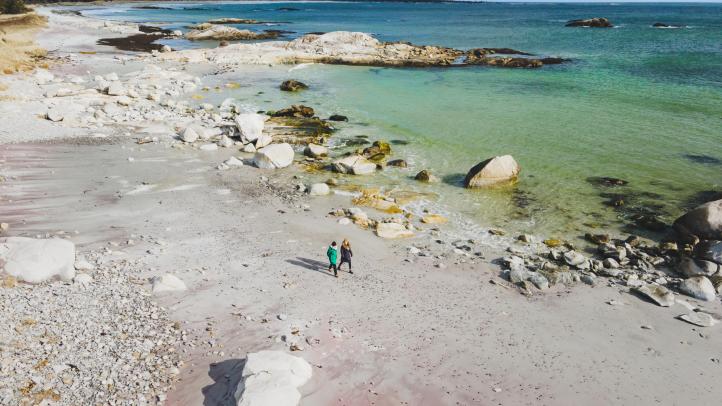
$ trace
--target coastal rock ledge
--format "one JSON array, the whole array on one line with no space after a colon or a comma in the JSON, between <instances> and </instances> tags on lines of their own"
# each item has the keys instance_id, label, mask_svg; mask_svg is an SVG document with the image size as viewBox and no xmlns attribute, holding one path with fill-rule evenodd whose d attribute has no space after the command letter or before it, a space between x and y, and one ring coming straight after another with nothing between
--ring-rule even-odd
<instances>
[{"instance_id":1,"label":"coastal rock ledge","mask_svg":"<svg viewBox=\"0 0 722 406\"><path fill-rule=\"evenodd\" d=\"M264 64L285 64L318 63L348 65L396 67L443 67L477 65L504 67L538 68L544 65L564 63L566 59L558 58L536 58L525 52L504 48L478 48L466 51L452 48L433 46L419 46L404 42L382 42L365 33L357 32L336 31L320 35L308 34L291 41L276 41L246 44L236 44L210 49L194 49L156 55L159 59L201 63L208 62L225 65ZM215 34L224 29L213 26L214 39L218 39ZM190 33L185 36L190 39L209 39L199 32L202 38L189 38Z\"/></svg>"}]
</instances>

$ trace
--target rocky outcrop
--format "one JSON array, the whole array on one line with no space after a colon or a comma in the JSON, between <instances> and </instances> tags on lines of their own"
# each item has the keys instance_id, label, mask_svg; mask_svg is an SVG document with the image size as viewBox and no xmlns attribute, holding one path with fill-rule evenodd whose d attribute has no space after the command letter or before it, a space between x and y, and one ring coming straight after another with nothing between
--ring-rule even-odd
<instances>
[{"instance_id":1,"label":"rocky outcrop","mask_svg":"<svg viewBox=\"0 0 722 406\"><path fill-rule=\"evenodd\" d=\"M294 406L298 404L301 398L301 394L298 389L311 379L312 373L312 368L310 364L301 358L293 356L282 351L260 351L260 352L248 354L242 373L242 376L235 393L235 398L238 406L263 406L267 405L282 406Z\"/></svg>"},{"instance_id":2,"label":"rocky outcrop","mask_svg":"<svg viewBox=\"0 0 722 406\"><path fill-rule=\"evenodd\" d=\"M571 20L566 23L565 27L582 27L605 28L610 28L614 25L606 18L602 18L598 17L596 18Z\"/></svg>"},{"instance_id":3,"label":"rocky outcrop","mask_svg":"<svg viewBox=\"0 0 722 406\"><path fill-rule=\"evenodd\" d=\"M267 146L256 152L253 159L253 162L256 167L263 169L277 169L286 167L291 165L294 157L294 151L290 144L285 143L280 144L272 144Z\"/></svg>"},{"instance_id":4,"label":"rocky outcrop","mask_svg":"<svg viewBox=\"0 0 722 406\"><path fill-rule=\"evenodd\" d=\"M497 156L486 160L478 164L469 170L464 180L464 186L467 188L475 188L492 186L502 184L514 183L518 178L521 168L511 155L505 155L503 156Z\"/></svg>"},{"instance_id":5,"label":"rocky outcrop","mask_svg":"<svg viewBox=\"0 0 722 406\"><path fill-rule=\"evenodd\" d=\"M207 21L207 24L261 24L262 22L258 20L251 19L233 18L218 18L220 19L215 19Z\"/></svg>"},{"instance_id":6,"label":"rocky outcrop","mask_svg":"<svg viewBox=\"0 0 722 406\"><path fill-rule=\"evenodd\" d=\"M301 105L292 105L291 107L282 109L271 113L271 117L284 117L305 118L309 118L315 116L315 112L313 108L307 106Z\"/></svg>"},{"instance_id":7,"label":"rocky outcrop","mask_svg":"<svg viewBox=\"0 0 722 406\"><path fill-rule=\"evenodd\" d=\"M192 41L207 40L251 40L274 39L278 37L279 33L275 31L256 32L248 30L241 30L236 28L223 25L218 25L210 24L207 26L203 26L198 29L193 30L185 34L185 38Z\"/></svg>"},{"instance_id":8,"label":"rocky outcrop","mask_svg":"<svg viewBox=\"0 0 722 406\"><path fill-rule=\"evenodd\" d=\"M21 237L0 238L0 271L15 278L20 281L31 283L40 283L54 278L58 278L64 281L71 281L75 275L75 245L68 240L55 238L51 239L37 239Z\"/></svg>"},{"instance_id":9,"label":"rocky outcrop","mask_svg":"<svg viewBox=\"0 0 722 406\"><path fill-rule=\"evenodd\" d=\"M280 90L285 91L294 92L302 90L308 89L308 86L302 82L295 80L291 79L283 82L280 86Z\"/></svg>"},{"instance_id":10,"label":"rocky outcrop","mask_svg":"<svg viewBox=\"0 0 722 406\"><path fill-rule=\"evenodd\" d=\"M161 55L163 59L181 60L192 62L212 62L220 64L283 64L316 63L351 65L397 67L426 67L439 66L444 67L470 65L484 65L504 67L540 67L544 65L565 62L560 58L535 58L524 52L506 48L478 48L468 51L444 47L417 45L404 42L381 42L366 33L337 31L321 34L308 34L288 42L268 42L252 44L236 44L221 48L188 50ZM236 34L237 30L227 26L225 31L218 28L224 26L205 26L196 35L202 35L201 39L236 39L234 38L219 38L214 34L209 38L202 32ZM503 57L507 52L514 52L515 57Z\"/></svg>"}]
</instances>

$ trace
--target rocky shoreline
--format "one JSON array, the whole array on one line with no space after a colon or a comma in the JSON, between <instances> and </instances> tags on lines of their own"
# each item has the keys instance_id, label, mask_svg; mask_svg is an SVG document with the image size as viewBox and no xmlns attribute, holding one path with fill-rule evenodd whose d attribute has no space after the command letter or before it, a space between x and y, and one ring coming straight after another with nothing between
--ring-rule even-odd
<instances>
[{"instance_id":1,"label":"rocky shoreline","mask_svg":"<svg viewBox=\"0 0 722 406\"><path fill-rule=\"evenodd\" d=\"M525 306L548 304L557 295L615 296L605 301L610 308L627 307L676 332L678 319L698 327L711 327L720 320L722 201L707 203L675 221L675 241L654 242L634 236L618 239L603 234L586 236L591 248L525 234L510 239L500 230L485 230L503 240L506 253L472 239L456 238L450 218L427 208L421 216L408 209L408 203L425 199L422 194L365 187L363 179L389 167L406 165L386 139L366 140L356 149L334 150L328 141L346 117L334 113L324 120L312 107L296 104L260 112L229 99L219 104L193 102L193 94L207 87L203 72L188 69L192 62L218 65L315 62L383 66L436 66L479 65L531 68L553 63L512 49L481 48L469 51L381 42L365 34L336 32L284 42L230 45L218 48L111 57L85 53L80 66L94 71L82 74L61 64L7 82L33 114L31 131L77 137L98 148L77 144L94 159L89 171L63 162L49 172L35 167L26 174L13 162L14 174L3 182L15 208L2 228L0 258L4 271L0 293L1 322L0 403L80 403L197 404L218 396L228 403L263 404L265 386L257 383L266 370L283 389L272 393L277 402L323 404L338 400L338 388L321 385L360 362L370 373L353 384L353 399L417 399L414 395L378 395L404 383L412 372L418 389L449 379L427 376L427 370L465 367L468 377L450 381L520 401L514 383L507 383L508 395L469 359L468 351L487 364L506 368L520 356L544 366L557 361L561 352L539 354L539 342L560 340L545 329L567 317L594 333L587 340L598 340L604 333L570 310L549 315ZM39 242L76 241L84 235L66 230L31 234L32 226L49 231L57 221L81 221L90 212L90 227L104 227L123 236L88 238L69 262L37 280L33 260L19 254L12 244ZM304 257L343 232L367 252L357 279L328 280L323 262ZM522 166L506 154L484 160L467 172L464 187L485 188L516 183ZM62 199L65 188L85 206L71 207L66 219L34 218L33 203ZM707 330L694 330L696 348L718 365ZM47 175L47 195L31 199L21 188ZM137 34L134 27L112 25L99 31L155 37L174 33ZM378 383L377 372L390 364L405 376ZM291 81L279 84L284 91L302 92L307 85ZM66 200L49 204L48 215L59 217ZM422 183L439 180L424 169L414 177ZM582 362L593 355L587 347L570 362ZM610 359L618 348L595 342ZM508 327L519 324L536 333L527 340L526 332ZM234 373L213 371L227 361ZM367 321L356 317L353 310L364 307ZM2 155L10 162L19 155L10 149ZM655 314L648 302L671 310ZM600 311L580 298L584 311ZM438 329L455 333L448 336L429 333ZM645 356L630 355L642 366ZM634 334L625 343L643 341ZM345 311L329 310L328 302ZM499 359L487 353L496 347ZM645 322L641 330L655 329Z\"/></svg>"}]
</instances>

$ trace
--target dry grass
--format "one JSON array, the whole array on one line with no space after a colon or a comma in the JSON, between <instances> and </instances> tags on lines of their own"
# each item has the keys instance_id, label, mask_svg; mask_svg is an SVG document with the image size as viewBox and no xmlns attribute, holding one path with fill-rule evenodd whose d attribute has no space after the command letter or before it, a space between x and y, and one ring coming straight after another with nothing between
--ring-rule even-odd
<instances>
[{"instance_id":1,"label":"dry grass","mask_svg":"<svg viewBox=\"0 0 722 406\"><path fill-rule=\"evenodd\" d=\"M0 15L0 72L6 74L10 74L21 71L31 70L41 64L44 64L43 60L47 53L44 49L40 48L34 43L34 39L39 30L47 24L47 19L32 12L30 13L15 15Z\"/></svg>"}]
</instances>

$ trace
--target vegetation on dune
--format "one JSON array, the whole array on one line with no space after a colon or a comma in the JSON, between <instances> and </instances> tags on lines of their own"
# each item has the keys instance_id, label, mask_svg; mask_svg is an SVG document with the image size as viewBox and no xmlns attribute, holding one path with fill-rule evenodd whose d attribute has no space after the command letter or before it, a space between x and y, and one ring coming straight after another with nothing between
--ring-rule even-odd
<instances>
[{"instance_id":1,"label":"vegetation on dune","mask_svg":"<svg viewBox=\"0 0 722 406\"><path fill-rule=\"evenodd\" d=\"M24 0L0 0L0 13L5 14L21 14L30 10L25 6Z\"/></svg>"}]
</instances>

